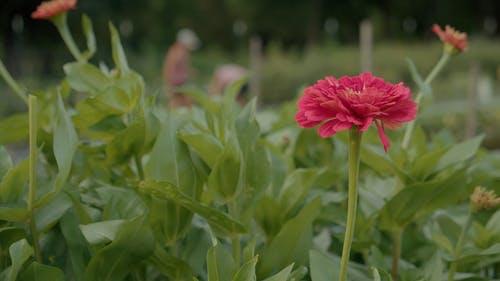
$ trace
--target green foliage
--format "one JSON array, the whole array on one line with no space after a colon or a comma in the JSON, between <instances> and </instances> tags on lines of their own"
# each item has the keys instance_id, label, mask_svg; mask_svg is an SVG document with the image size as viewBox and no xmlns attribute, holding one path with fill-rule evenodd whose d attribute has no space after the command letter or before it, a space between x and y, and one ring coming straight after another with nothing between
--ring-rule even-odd
<instances>
[{"instance_id":1,"label":"green foliage","mask_svg":"<svg viewBox=\"0 0 500 281\"><path fill-rule=\"evenodd\" d=\"M242 107L235 100L247 80L242 79L228 86L222 97L214 98L197 88L185 87L181 90L199 103L188 109L167 109L157 105L153 96L149 96L142 77L132 69L127 59L116 28L109 24L114 68L93 65L90 59L97 49L92 23L87 16L82 16L82 26L87 45L84 60L64 64L65 79L55 87L35 93L39 100L35 203L31 208L27 205L29 160L14 161L9 153L10 143L27 140L29 122L26 113L19 113L1 120L0 152L0 280L69 280L84 281L181 280L244 281L333 280L340 270L341 239L345 230L346 180L346 135L340 132L332 139L320 139L313 130L300 130L294 122L295 103L284 104L281 110L258 111L255 98ZM347 273L351 281L393 281L389 274L393 234L402 232L402 256L399 277L401 281L441 281L451 263L457 264L457 280L498 280L500 229L500 211L492 210L473 214L470 228L465 228L464 218L468 213L467 200L474 185L487 184L498 191L498 155L481 150L483 135L460 142L434 134L428 134L418 125L407 150L396 145L400 132L389 132L393 145L388 154L384 154L375 131L368 129L363 138L359 209L353 247ZM431 93L411 62L410 73L421 91ZM462 231L465 238L461 251L456 251ZM41 258L35 254L40 244Z\"/></svg>"}]
</instances>

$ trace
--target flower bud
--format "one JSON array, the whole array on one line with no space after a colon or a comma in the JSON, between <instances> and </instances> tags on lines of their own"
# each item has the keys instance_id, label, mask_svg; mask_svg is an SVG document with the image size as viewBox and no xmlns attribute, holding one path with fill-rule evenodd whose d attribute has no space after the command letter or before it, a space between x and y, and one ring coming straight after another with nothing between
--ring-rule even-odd
<instances>
[{"instance_id":1,"label":"flower bud","mask_svg":"<svg viewBox=\"0 0 500 281\"><path fill-rule=\"evenodd\" d=\"M488 190L485 188L480 186L476 186L474 190L470 197L471 204L474 211L484 210L491 209L498 207L500 204L500 199L493 190Z\"/></svg>"}]
</instances>

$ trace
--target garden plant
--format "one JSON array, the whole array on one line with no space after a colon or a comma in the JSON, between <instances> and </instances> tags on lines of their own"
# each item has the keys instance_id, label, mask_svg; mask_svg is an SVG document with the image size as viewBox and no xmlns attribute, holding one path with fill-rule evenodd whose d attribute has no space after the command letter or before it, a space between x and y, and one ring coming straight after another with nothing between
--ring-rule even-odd
<instances>
[{"instance_id":1,"label":"garden plant","mask_svg":"<svg viewBox=\"0 0 500 281\"><path fill-rule=\"evenodd\" d=\"M26 111L0 119L0 280L100 281L137 280L279 281L294 280L329 281L383 281L500 280L500 199L495 195L500 189L500 156L481 147L484 134L460 142L444 128L438 132L428 132L419 125L419 115L432 100L432 82L449 61L467 49L467 35L447 26L442 30L437 24L432 29L443 43L443 52L435 67L424 78L409 58L407 65L413 81L392 83L368 73L353 76L317 78L319 82L300 91L297 101L290 101L273 110L258 111L256 98L242 106L235 100L246 79L230 84L218 100L193 85L178 90L197 102L192 108L171 109L158 103L154 94L147 92L143 78L129 66L118 32L111 22L109 26L113 65L92 62L97 46L90 18L82 14L82 29L86 43L84 52L74 41L66 20L76 6L77 0L51 0L40 5L31 17L53 22L75 60L63 65L64 79L49 89L37 90L18 83L0 62L0 75L26 106ZM20 143L29 144L29 156L16 162L7 148Z\"/></svg>"}]
</instances>

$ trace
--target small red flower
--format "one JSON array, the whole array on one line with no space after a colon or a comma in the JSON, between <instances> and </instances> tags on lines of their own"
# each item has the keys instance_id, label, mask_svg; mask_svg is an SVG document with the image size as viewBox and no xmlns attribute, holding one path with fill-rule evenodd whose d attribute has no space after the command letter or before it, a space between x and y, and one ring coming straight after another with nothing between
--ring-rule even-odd
<instances>
[{"instance_id":1,"label":"small red flower","mask_svg":"<svg viewBox=\"0 0 500 281\"><path fill-rule=\"evenodd\" d=\"M452 27L448 25L445 26L445 30L442 30L440 26L435 23L432 27L432 31L439 37L441 41L450 46L450 52L452 49L455 53L458 52L462 52L466 48L468 43L467 40L467 34L464 32L460 32Z\"/></svg>"},{"instance_id":2,"label":"small red flower","mask_svg":"<svg viewBox=\"0 0 500 281\"><path fill-rule=\"evenodd\" d=\"M32 14L31 17L35 19L47 19L52 17L56 15L71 9L75 9L78 0L51 0L49 1L42 2Z\"/></svg>"},{"instance_id":3,"label":"small red flower","mask_svg":"<svg viewBox=\"0 0 500 281\"><path fill-rule=\"evenodd\" d=\"M371 73L364 73L357 76L351 77L345 76L339 79L328 77L305 89L303 95L298 102L298 113L294 116L299 126L309 128L322 124L318 129L318 134L324 138L334 135L337 131L346 130L354 127L361 131L366 131L371 124L375 123L381 141L386 152L389 147L390 143L383 128L395 129L401 126L403 122L414 120L417 109L417 104L411 100L411 91L403 83L393 84L386 82L382 79L371 75Z\"/></svg>"}]
</instances>

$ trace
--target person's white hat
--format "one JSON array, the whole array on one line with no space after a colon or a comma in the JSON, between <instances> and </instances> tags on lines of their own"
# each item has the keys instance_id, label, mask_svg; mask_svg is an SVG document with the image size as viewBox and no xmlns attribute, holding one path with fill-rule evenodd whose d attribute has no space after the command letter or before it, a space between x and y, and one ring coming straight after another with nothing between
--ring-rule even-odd
<instances>
[{"instance_id":1,"label":"person's white hat","mask_svg":"<svg viewBox=\"0 0 500 281\"><path fill-rule=\"evenodd\" d=\"M186 28L182 28L184 29L179 30L177 34L177 41L186 46L189 50L194 50L200 47L200 41L198 37L195 32L190 29Z\"/></svg>"}]
</instances>

